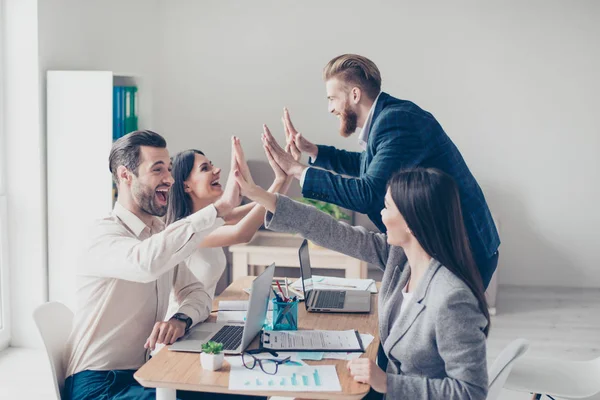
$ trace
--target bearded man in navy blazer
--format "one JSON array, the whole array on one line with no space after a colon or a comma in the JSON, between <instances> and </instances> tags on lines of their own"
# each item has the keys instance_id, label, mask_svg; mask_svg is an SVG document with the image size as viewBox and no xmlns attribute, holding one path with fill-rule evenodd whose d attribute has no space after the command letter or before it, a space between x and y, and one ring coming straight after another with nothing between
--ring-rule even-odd
<instances>
[{"instance_id":1,"label":"bearded man in navy blazer","mask_svg":"<svg viewBox=\"0 0 600 400\"><path fill-rule=\"evenodd\" d=\"M313 144L294 128L287 109L283 111L287 140L286 150L282 149L265 126L263 141L266 150L286 173L299 179L304 197L325 201L352 210L366 214L381 231L385 232L380 213L383 208L387 182L394 172L404 168L425 167L440 169L454 178L459 188L463 217L473 252L485 286L489 283L497 265L500 239L482 191L457 148L433 116L412 102L395 98L381 91L381 75L376 65L364 56L345 54L332 59L324 69L329 112L340 118L340 134L345 137L352 135L357 128L362 128L358 140L363 152L350 152L329 146ZM310 156L309 167L296 161L302 151Z\"/></svg>"}]
</instances>

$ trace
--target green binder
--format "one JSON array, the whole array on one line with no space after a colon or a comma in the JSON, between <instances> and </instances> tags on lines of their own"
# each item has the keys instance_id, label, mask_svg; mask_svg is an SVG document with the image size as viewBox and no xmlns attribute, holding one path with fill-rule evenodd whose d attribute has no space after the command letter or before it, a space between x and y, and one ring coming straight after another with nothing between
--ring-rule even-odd
<instances>
[{"instance_id":1,"label":"green binder","mask_svg":"<svg viewBox=\"0 0 600 400\"><path fill-rule=\"evenodd\" d=\"M124 88L125 94L125 107L124 116L125 134L138 130L137 104L137 87L129 86Z\"/></svg>"}]
</instances>

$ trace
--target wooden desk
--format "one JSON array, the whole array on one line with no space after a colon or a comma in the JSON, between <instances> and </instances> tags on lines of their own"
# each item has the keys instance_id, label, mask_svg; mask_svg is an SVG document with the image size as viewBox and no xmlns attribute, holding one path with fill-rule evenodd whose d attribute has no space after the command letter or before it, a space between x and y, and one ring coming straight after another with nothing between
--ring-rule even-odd
<instances>
[{"instance_id":1,"label":"wooden desk","mask_svg":"<svg viewBox=\"0 0 600 400\"><path fill-rule=\"evenodd\" d=\"M301 237L289 234L266 231L259 231L250 243L239 245L228 247L233 256L232 269L232 281L249 274L248 269L254 267L262 268L274 262L277 266L288 267L299 267L298 250L303 239ZM310 249L311 268L344 269L346 278L367 278L367 263L340 253L320 247ZM250 274L258 275L262 270L250 270Z\"/></svg>"},{"instance_id":2,"label":"wooden desk","mask_svg":"<svg viewBox=\"0 0 600 400\"><path fill-rule=\"evenodd\" d=\"M355 382L346 368L347 361L339 360L305 361L311 365L335 365L343 392L299 392L251 391L245 392L228 390L230 365L225 361L221 371L203 371L198 353L171 352L165 347L160 352L140 368L134 375L136 380L143 386L157 388L157 400L175 400L176 389L192 391L241 394L261 396L280 396L316 399L359 399L365 396L369 390L368 385ZM342 330L355 329L362 333L370 333L375 337L363 356L375 360L379 343L377 316L377 293L371 296L371 314L343 314L307 313L304 305L300 303L298 319L300 329ZM243 288L249 287L254 277L247 276L233 282L213 303L213 309L217 309L219 300L236 300L249 299ZM248 348L255 348L259 345L257 337ZM216 315L212 314L208 321L216 321Z\"/></svg>"}]
</instances>

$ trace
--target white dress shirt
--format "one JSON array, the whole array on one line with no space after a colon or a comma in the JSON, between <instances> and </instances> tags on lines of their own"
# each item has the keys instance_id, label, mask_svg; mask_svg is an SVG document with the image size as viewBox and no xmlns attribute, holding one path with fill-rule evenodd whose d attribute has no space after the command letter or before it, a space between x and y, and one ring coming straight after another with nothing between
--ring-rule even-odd
<instances>
[{"instance_id":1,"label":"white dress shirt","mask_svg":"<svg viewBox=\"0 0 600 400\"><path fill-rule=\"evenodd\" d=\"M67 377L81 371L90 370L137 369L146 361L148 352L144 345L156 322L164 319L168 307L169 293L173 290L180 306L178 311L190 316L194 324L203 321L210 315L212 300L202 283L198 282L186 265L195 259L188 259L207 235L224 223L212 205L166 227L160 219L155 217L149 226L117 202L110 216L96 222L89 232L87 245L82 255L78 273L77 307L74 318L72 331L66 346Z\"/></svg>"},{"instance_id":2,"label":"white dress shirt","mask_svg":"<svg viewBox=\"0 0 600 400\"><path fill-rule=\"evenodd\" d=\"M377 96L371 107L368 115L364 125L362 128L358 138L358 142L362 149L366 150L372 119L377 102L381 92ZM305 178L307 172L310 167L308 167L303 170L300 180L300 186L303 187ZM318 157L318 153L314 160L311 156L310 159L311 163L314 163Z\"/></svg>"}]
</instances>

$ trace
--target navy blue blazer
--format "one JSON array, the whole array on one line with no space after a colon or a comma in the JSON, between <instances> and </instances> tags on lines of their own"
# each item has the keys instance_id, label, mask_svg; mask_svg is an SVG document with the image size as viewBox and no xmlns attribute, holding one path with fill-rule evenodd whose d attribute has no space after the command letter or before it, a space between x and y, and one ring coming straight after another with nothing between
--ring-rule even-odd
<instances>
[{"instance_id":1,"label":"navy blue blazer","mask_svg":"<svg viewBox=\"0 0 600 400\"><path fill-rule=\"evenodd\" d=\"M382 92L377 102L372 119L366 150L362 152L351 152L328 146L319 145L318 157L312 165L324 169L308 168L302 190L303 196L332 203L367 215L382 232L386 231L379 212L383 209L387 182L393 173L401 169L414 167L437 168L451 175L455 180L459 189L464 220L476 261L480 263L490 258L497 250L500 244L500 239L482 191L457 148L433 116L410 101L400 100ZM481 271L486 286L494 271Z\"/></svg>"}]
</instances>

